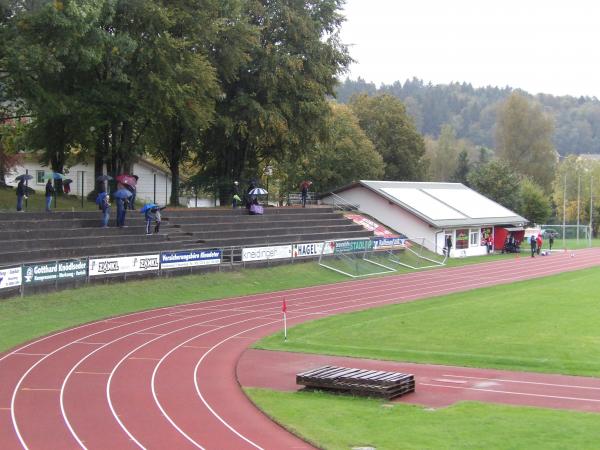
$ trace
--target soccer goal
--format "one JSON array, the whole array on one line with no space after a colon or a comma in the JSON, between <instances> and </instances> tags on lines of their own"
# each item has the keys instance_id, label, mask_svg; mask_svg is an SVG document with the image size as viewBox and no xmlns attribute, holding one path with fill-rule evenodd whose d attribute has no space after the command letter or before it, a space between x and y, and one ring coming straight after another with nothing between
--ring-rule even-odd
<instances>
[{"instance_id":1,"label":"soccer goal","mask_svg":"<svg viewBox=\"0 0 600 450\"><path fill-rule=\"evenodd\" d=\"M447 255L440 255L428 249L428 247L432 247L425 237L406 239L404 242L404 248L402 252L395 249L387 250L388 257L389 261L407 268L417 270L444 266L447 260Z\"/></svg>"},{"instance_id":2,"label":"soccer goal","mask_svg":"<svg viewBox=\"0 0 600 450\"><path fill-rule=\"evenodd\" d=\"M396 269L378 261L375 255L374 242L370 239L346 239L344 240L329 240L322 243L319 259L319 265L349 277L354 278L383 274L387 273L396 272Z\"/></svg>"}]
</instances>

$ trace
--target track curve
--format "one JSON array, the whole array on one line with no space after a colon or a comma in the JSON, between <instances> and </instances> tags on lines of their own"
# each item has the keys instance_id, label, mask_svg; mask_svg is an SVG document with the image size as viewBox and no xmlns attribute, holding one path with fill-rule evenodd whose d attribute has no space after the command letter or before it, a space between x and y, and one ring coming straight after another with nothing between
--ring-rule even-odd
<instances>
[{"instance_id":1,"label":"track curve","mask_svg":"<svg viewBox=\"0 0 600 450\"><path fill-rule=\"evenodd\" d=\"M281 302L286 297L290 325L334 314L394 303L405 302L453 292L515 281L600 265L600 249L577 250L573 259L567 252L541 258L517 258L483 264L371 279L184 305L140 312L83 325L36 340L0 356L0 447L4 449L97 448L195 448L218 449L265 448L311 448L306 443L272 422L252 405L243 393L236 379L236 365L241 355L255 340L281 329Z\"/></svg>"}]
</instances>

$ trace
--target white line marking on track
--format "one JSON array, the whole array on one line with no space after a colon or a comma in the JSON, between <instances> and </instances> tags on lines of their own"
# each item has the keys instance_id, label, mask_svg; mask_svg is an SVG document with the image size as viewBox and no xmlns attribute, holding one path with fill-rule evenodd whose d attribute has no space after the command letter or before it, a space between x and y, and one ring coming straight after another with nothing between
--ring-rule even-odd
<instances>
[{"instance_id":1,"label":"white line marking on track","mask_svg":"<svg viewBox=\"0 0 600 450\"><path fill-rule=\"evenodd\" d=\"M92 375L110 375L110 373L108 372L94 372L80 371L76 371L75 374Z\"/></svg>"},{"instance_id":2,"label":"white line marking on track","mask_svg":"<svg viewBox=\"0 0 600 450\"><path fill-rule=\"evenodd\" d=\"M455 380L443 379L433 379L433 381L450 383L463 384L465 384L469 382L467 381Z\"/></svg>"},{"instance_id":3,"label":"white line marking on track","mask_svg":"<svg viewBox=\"0 0 600 450\"><path fill-rule=\"evenodd\" d=\"M24 387L20 390L25 391L60 391L60 389L58 388L32 388Z\"/></svg>"},{"instance_id":4,"label":"white line marking on track","mask_svg":"<svg viewBox=\"0 0 600 450\"><path fill-rule=\"evenodd\" d=\"M31 356L45 356L48 354L46 353L27 353L21 352L19 353L12 353L12 355L16 355Z\"/></svg>"},{"instance_id":5,"label":"white line marking on track","mask_svg":"<svg viewBox=\"0 0 600 450\"><path fill-rule=\"evenodd\" d=\"M470 376L450 375L442 375L448 377L452 377L474 379L491 381L506 382L524 384L528 384L546 386L561 387L581 389L596 390L600 390L600 387L583 386L577 385L560 384L552 383L534 382L530 381L514 380L490 377L474 377Z\"/></svg>"},{"instance_id":6,"label":"white line marking on track","mask_svg":"<svg viewBox=\"0 0 600 450\"><path fill-rule=\"evenodd\" d=\"M559 396L540 394L517 392L511 391L507 391L488 389L476 388L441 385L424 383L420 383L421 386L441 387L448 389L459 389L479 391L485 392L506 394L513 395L527 396L545 398L561 399L566 400L581 401L596 402L600 402L600 399L594 399L573 397L563 396Z\"/></svg>"}]
</instances>

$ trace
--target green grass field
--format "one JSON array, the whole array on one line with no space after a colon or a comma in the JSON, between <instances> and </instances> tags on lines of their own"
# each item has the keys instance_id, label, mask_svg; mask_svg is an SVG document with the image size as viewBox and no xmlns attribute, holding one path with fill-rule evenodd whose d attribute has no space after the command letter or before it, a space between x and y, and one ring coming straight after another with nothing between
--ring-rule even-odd
<instances>
[{"instance_id":1,"label":"green grass field","mask_svg":"<svg viewBox=\"0 0 600 450\"><path fill-rule=\"evenodd\" d=\"M600 284L600 268L595 268L541 279L454 294L422 301L394 305L312 321L288 330L288 340L283 342L280 335L273 335L258 342L257 348L429 363L595 376L600 376L600 306L597 288Z\"/></svg>"},{"instance_id":2,"label":"green grass field","mask_svg":"<svg viewBox=\"0 0 600 450\"><path fill-rule=\"evenodd\" d=\"M600 440L600 414L465 402L442 409L434 409L398 403L392 404L378 400L341 396L312 392L286 393L255 389L247 389L247 395L271 417L318 447L330 450L345 450L357 447L373 447L378 450L441 449L455 450L468 449L504 450L509 449L545 450L574 449L596 449Z\"/></svg>"}]
</instances>

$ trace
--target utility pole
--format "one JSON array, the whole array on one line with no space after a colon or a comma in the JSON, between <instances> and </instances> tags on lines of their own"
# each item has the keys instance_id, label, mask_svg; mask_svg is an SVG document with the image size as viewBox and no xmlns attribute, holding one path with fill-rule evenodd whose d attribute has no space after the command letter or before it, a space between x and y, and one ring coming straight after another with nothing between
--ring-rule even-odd
<instances>
[{"instance_id":1,"label":"utility pole","mask_svg":"<svg viewBox=\"0 0 600 450\"><path fill-rule=\"evenodd\" d=\"M567 176L566 172L564 177L563 196L563 245L566 250L565 232L566 228L566 186Z\"/></svg>"},{"instance_id":2,"label":"utility pole","mask_svg":"<svg viewBox=\"0 0 600 450\"><path fill-rule=\"evenodd\" d=\"M577 235L576 233L577 239L577 243L579 243L579 235L580 215L580 191L581 177L579 173L578 176L578 186L577 205Z\"/></svg>"},{"instance_id":3,"label":"utility pole","mask_svg":"<svg viewBox=\"0 0 600 450\"><path fill-rule=\"evenodd\" d=\"M593 176L591 176L590 181L590 212L589 233L589 239L590 247L592 247L593 221Z\"/></svg>"}]
</instances>

